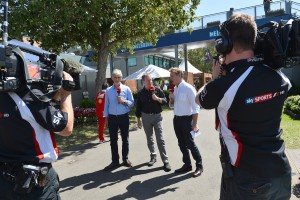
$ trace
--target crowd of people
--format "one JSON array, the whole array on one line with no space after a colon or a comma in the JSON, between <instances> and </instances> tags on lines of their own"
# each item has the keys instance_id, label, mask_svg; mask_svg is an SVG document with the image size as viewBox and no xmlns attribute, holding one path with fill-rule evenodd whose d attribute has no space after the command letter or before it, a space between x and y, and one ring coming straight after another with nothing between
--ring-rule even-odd
<instances>
[{"instance_id":1,"label":"crowd of people","mask_svg":"<svg viewBox=\"0 0 300 200\"><path fill-rule=\"evenodd\" d=\"M284 141L280 138L282 131L280 124L284 100L291 85L288 79L278 70L274 70L255 57L253 49L257 32L257 27L253 18L249 15L235 13L219 27L221 36L216 39L216 51L220 54L214 57L213 74L213 79L207 83L197 92L194 87L186 82L183 77L184 72L176 67L170 69L170 81L175 86L174 92L170 93L168 98L174 102L173 128L178 141L178 146L182 154L183 165L174 173L186 173L192 170L191 154L195 162L195 169L191 174L192 178L199 177L203 172L202 157L191 133L199 131L198 122L198 116L200 108L216 110L216 129L219 133L221 149L220 160L223 171L221 179L220 200L245 199L275 199L288 200L291 195L291 169L285 153ZM57 159L57 148L53 139L54 133L64 136L71 135L73 128L73 112L70 91L60 88L53 100L60 100L60 107L53 106L49 102L37 104L32 98L27 88L21 88L15 92L0 93L0 101L5 102L0 105L0 168L0 199L60 199L58 193L58 176L50 163ZM103 171L111 171L121 166L132 167L133 165L129 159L129 112L135 102L130 88L122 83L122 72L116 68L112 73L113 86L103 85L103 91L97 94L97 116L99 120L99 141L104 142L103 132L104 126L108 127L111 151L111 163L105 167ZM162 128L162 105L168 103L162 89L153 86L151 74L144 74L142 78L143 88L138 91L135 114L138 120L138 128L144 128L146 141L150 155L149 168L157 162L157 154L155 148L154 133L164 172L171 171L170 161L166 151L164 136L164 132ZM122 163L120 159L118 147L119 129L122 142ZM64 79L72 82L72 77L64 72ZM36 95L40 95L40 90L35 90ZM24 151L20 151L20 145Z\"/></svg>"}]
</instances>

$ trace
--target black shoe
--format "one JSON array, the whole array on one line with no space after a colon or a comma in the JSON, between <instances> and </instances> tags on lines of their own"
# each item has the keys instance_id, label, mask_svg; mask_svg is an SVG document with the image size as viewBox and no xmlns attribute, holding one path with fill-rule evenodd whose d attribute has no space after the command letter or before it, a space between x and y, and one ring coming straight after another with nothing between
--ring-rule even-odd
<instances>
[{"instance_id":1,"label":"black shoe","mask_svg":"<svg viewBox=\"0 0 300 200\"><path fill-rule=\"evenodd\" d=\"M149 168L151 166L153 166L156 161L156 158L151 158L149 162L148 163Z\"/></svg>"},{"instance_id":2,"label":"black shoe","mask_svg":"<svg viewBox=\"0 0 300 200\"><path fill-rule=\"evenodd\" d=\"M171 167L169 163L164 163L164 164L163 168L165 172L167 172L171 171Z\"/></svg>"},{"instance_id":3,"label":"black shoe","mask_svg":"<svg viewBox=\"0 0 300 200\"><path fill-rule=\"evenodd\" d=\"M185 165L185 163L182 167L176 170L175 169L175 173L184 173L188 172L192 170L192 166L190 165Z\"/></svg>"},{"instance_id":4,"label":"black shoe","mask_svg":"<svg viewBox=\"0 0 300 200\"><path fill-rule=\"evenodd\" d=\"M124 160L126 161L123 161L122 166L131 167L132 167L132 163L128 160Z\"/></svg>"},{"instance_id":5,"label":"black shoe","mask_svg":"<svg viewBox=\"0 0 300 200\"><path fill-rule=\"evenodd\" d=\"M192 173L192 175L194 178L200 176L202 174L203 170L203 168L201 167L197 167L195 171L195 172Z\"/></svg>"},{"instance_id":6,"label":"black shoe","mask_svg":"<svg viewBox=\"0 0 300 200\"><path fill-rule=\"evenodd\" d=\"M120 165L121 164L117 163L112 162L112 163L105 167L104 170L105 171L107 171L115 169L119 167Z\"/></svg>"}]
</instances>

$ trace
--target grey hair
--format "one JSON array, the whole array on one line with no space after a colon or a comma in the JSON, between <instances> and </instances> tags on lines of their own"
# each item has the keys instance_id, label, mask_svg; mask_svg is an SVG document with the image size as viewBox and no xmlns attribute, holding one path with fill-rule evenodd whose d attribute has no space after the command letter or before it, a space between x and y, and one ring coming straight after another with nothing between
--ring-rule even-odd
<instances>
[{"instance_id":1,"label":"grey hair","mask_svg":"<svg viewBox=\"0 0 300 200\"><path fill-rule=\"evenodd\" d=\"M112 77L114 75L118 75L122 77L123 77L122 72L120 69L114 69L112 73Z\"/></svg>"}]
</instances>

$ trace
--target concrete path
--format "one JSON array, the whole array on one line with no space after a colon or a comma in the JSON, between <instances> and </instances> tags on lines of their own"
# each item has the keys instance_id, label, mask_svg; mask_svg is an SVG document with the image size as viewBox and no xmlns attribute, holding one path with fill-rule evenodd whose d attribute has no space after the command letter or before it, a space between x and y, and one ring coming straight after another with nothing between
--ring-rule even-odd
<instances>
[{"instance_id":1,"label":"concrete path","mask_svg":"<svg viewBox=\"0 0 300 200\"><path fill-rule=\"evenodd\" d=\"M174 170L182 166L182 155L177 144L177 139L174 132L172 123L173 115L173 111L167 111L163 112L163 123L164 133L167 151L172 168L172 172L164 172L162 169L163 164L160 159L153 167L149 167L145 164L149 161L150 157L146 142L146 138L143 129L135 129L130 132L130 150L129 159L135 167L131 168L121 167L111 172L106 172L102 169L111 162L110 146L109 142L101 144L95 141L82 145L71 151L61 153L59 160L53 164L60 177L61 183L61 196L63 200L84 200L88 199L95 200L113 200L134 199L143 200L147 199L164 200L172 199L173 200L191 200L195 199L200 200L217 200L219 196L221 169L218 157L220 150L217 132L214 129L214 111L201 110L199 117L198 122L202 135L196 138L195 140L202 156L204 168L204 172L200 177L192 178L190 173L180 175L174 174ZM296 194L291 199L296 199L300 197L299 189L298 170L293 166L293 190ZM121 141L119 141L119 152L121 152ZM195 169L195 164L192 168Z\"/></svg>"}]
</instances>

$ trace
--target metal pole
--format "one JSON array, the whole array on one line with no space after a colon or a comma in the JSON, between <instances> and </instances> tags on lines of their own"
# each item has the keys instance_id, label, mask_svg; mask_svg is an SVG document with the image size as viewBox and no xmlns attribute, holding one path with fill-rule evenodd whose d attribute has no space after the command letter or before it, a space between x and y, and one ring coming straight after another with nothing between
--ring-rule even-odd
<instances>
[{"instance_id":1,"label":"metal pole","mask_svg":"<svg viewBox=\"0 0 300 200\"><path fill-rule=\"evenodd\" d=\"M178 45L176 45L175 48L175 66L178 67L179 66L178 57Z\"/></svg>"},{"instance_id":2,"label":"metal pole","mask_svg":"<svg viewBox=\"0 0 300 200\"><path fill-rule=\"evenodd\" d=\"M1 2L1 3L4 8L4 15L3 30L3 45L7 46L8 44L8 0L4 1Z\"/></svg>"},{"instance_id":3,"label":"metal pole","mask_svg":"<svg viewBox=\"0 0 300 200\"><path fill-rule=\"evenodd\" d=\"M185 67L185 71L188 72L188 67L187 60L188 62L187 48L187 44L184 44L184 53Z\"/></svg>"}]
</instances>

